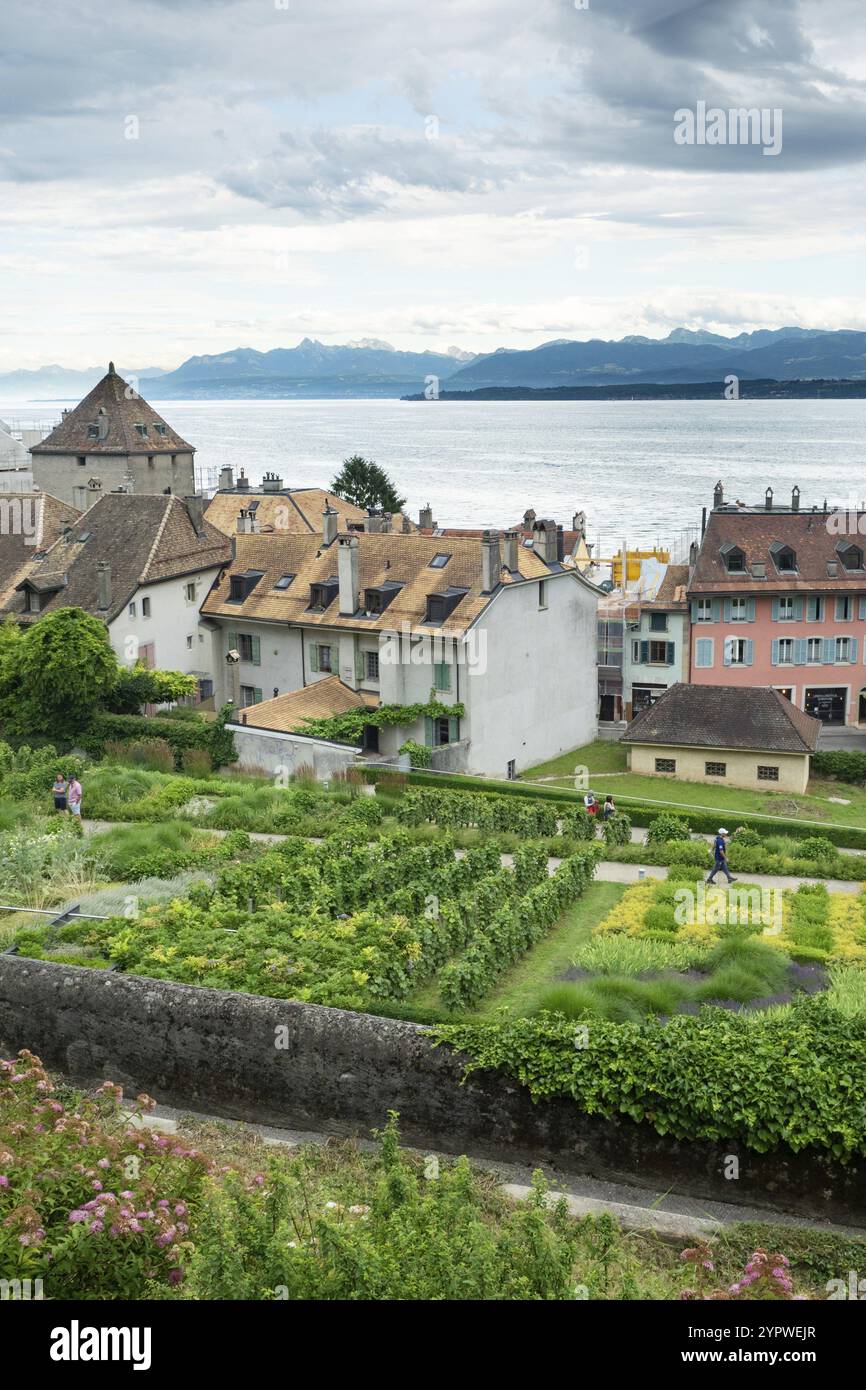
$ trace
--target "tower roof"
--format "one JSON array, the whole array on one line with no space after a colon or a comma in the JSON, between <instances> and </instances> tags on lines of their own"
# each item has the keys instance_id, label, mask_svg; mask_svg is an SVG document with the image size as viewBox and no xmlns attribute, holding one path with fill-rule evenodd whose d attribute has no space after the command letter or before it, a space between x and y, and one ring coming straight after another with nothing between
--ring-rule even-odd
<instances>
[{"instance_id":1,"label":"tower roof","mask_svg":"<svg viewBox=\"0 0 866 1390\"><path fill-rule=\"evenodd\" d=\"M68 412L52 432L42 441L30 449L31 454L61 454L114 455L194 452L193 446L182 439L144 399L114 369L114 364L110 362L108 373L75 408Z\"/></svg>"}]
</instances>

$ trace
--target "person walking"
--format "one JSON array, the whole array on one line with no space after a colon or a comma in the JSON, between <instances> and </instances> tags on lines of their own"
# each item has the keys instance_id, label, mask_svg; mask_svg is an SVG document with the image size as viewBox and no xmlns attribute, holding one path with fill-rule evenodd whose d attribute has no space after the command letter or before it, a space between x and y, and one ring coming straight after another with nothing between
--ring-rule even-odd
<instances>
[{"instance_id":1,"label":"person walking","mask_svg":"<svg viewBox=\"0 0 866 1390\"><path fill-rule=\"evenodd\" d=\"M708 883L715 883L715 875L721 870L725 875L729 883L737 881L730 873L727 860L727 847L726 838L729 832L725 828L720 828L713 842L714 860L714 865L706 881Z\"/></svg>"},{"instance_id":2,"label":"person walking","mask_svg":"<svg viewBox=\"0 0 866 1390\"><path fill-rule=\"evenodd\" d=\"M68 809L67 800L67 783L62 773L57 771L52 789L54 800L54 804L55 810L62 813L66 813Z\"/></svg>"},{"instance_id":3,"label":"person walking","mask_svg":"<svg viewBox=\"0 0 866 1390\"><path fill-rule=\"evenodd\" d=\"M77 823L80 827L81 821L82 786L74 773L69 780L67 795L69 810L73 817L77 817Z\"/></svg>"},{"instance_id":4,"label":"person walking","mask_svg":"<svg viewBox=\"0 0 866 1390\"><path fill-rule=\"evenodd\" d=\"M603 820L606 821L614 814L616 809L612 795L608 794L605 798L603 809Z\"/></svg>"},{"instance_id":5,"label":"person walking","mask_svg":"<svg viewBox=\"0 0 866 1390\"><path fill-rule=\"evenodd\" d=\"M598 809L598 804L594 792L588 790L584 798L584 806L588 814L593 816L597 815Z\"/></svg>"}]
</instances>

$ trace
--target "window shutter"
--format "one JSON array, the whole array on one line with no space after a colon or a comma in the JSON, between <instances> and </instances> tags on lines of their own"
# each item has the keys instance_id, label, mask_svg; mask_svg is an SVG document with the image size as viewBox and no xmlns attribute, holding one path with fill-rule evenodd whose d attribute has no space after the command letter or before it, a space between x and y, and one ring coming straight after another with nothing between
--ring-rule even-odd
<instances>
[{"instance_id":1,"label":"window shutter","mask_svg":"<svg viewBox=\"0 0 866 1390\"><path fill-rule=\"evenodd\" d=\"M724 647L723 662L724 666L731 666L732 647L733 637L728 637L724 639Z\"/></svg>"},{"instance_id":2,"label":"window shutter","mask_svg":"<svg viewBox=\"0 0 866 1390\"><path fill-rule=\"evenodd\" d=\"M454 742L458 741L458 719L455 717L449 717L449 742Z\"/></svg>"},{"instance_id":3,"label":"window shutter","mask_svg":"<svg viewBox=\"0 0 866 1390\"><path fill-rule=\"evenodd\" d=\"M648 641L640 641L640 663L646 663L649 658L649 645Z\"/></svg>"},{"instance_id":4,"label":"window shutter","mask_svg":"<svg viewBox=\"0 0 866 1390\"><path fill-rule=\"evenodd\" d=\"M712 618L713 622L719 622L721 619L721 601L715 598L712 602Z\"/></svg>"},{"instance_id":5,"label":"window shutter","mask_svg":"<svg viewBox=\"0 0 866 1390\"><path fill-rule=\"evenodd\" d=\"M866 620L866 596L861 596L859 602L859 616L860 620Z\"/></svg>"},{"instance_id":6,"label":"window shutter","mask_svg":"<svg viewBox=\"0 0 866 1390\"><path fill-rule=\"evenodd\" d=\"M745 664L751 666L753 662L754 643L752 639L746 639L745 644Z\"/></svg>"},{"instance_id":7,"label":"window shutter","mask_svg":"<svg viewBox=\"0 0 866 1390\"><path fill-rule=\"evenodd\" d=\"M755 598L751 597L747 599L747 620L750 622L754 622L756 617L756 602Z\"/></svg>"},{"instance_id":8,"label":"window shutter","mask_svg":"<svg viewBox=\"0 0 866 1390\"><path fill-rule=\"evenodd\" d=\"M844 602L843 596L837 596L835 600L835 620L839 621L843 620Z\"/></svg>"},{"instance_id":9,"label":"window shutter","mask_svg":"<svg viewBox=\"0 0 866 1390\"><path fill-rule=\"evenodd\" d=\"M426 746L430 747L434 746L433 725L433 717L425 716L424 722L425 728L425 742Z\"/></svg>"},{"instance_id":10,"label":"window shutter","mask_svg":"<svg viewBox=\"0 0 866 1390\"><path fill-rule=\"evenodd\" d=\"M823 656L822 658L823 664L832 664L835 660L835 638L823 638Z\"/></svg>"},{"instance_id":11,"label":"window shutter","mask_svg":"<svg viewBox=\"0 0 866 1390\"><path fill-rule=\"evenodd\" d=\"M798 621L802 621L804 614L804 601L803 596L796 596L794 602L794 618Z\"/></svg>"},{"instance_id":12,"label":"window shutter","mask_svg":"<svg viewBox=\"0 0 866 1390\"><path fill-rule=\"evenodd\" d=\"M319 672L319 650L317 644L311 643L309 646L309 663L311 672Z\"/></svg>"},{"instance_id":13,"label":"window shutter","mask_svg":"<svg viewBox=\"0 0 866 1390\"><path fill-rule=\"evenodd\" d=\"M258 637L252 637L252 660L254 665L259 666L261 665L261 639Z\"/></svg>"},{"instance_id":14,"label":"window shutter","mask_svg":"<svg viewBox=\"0 0 866 1390\"><path fill-rule=\"evenodd\" d=\"M633 640L632 645L632 659L633 663L638 664L640 663L640 642L636 640Z\"/></svg>"},{"instance_id":15,"label":"window shutter","mask_svg":"<svg viewBox=\"0 0 866 1390\"><path fill-rule=\"evenodd\" d=\"M772 640L771 649L771 664L775 666L779 664L779 639L777 638Z\"/></svg>"},{"instance_id":16,"label":"window shutter","mask_svg":"<svg viewBox=\"0 0 866 1390\"><path fill-rule=\"evenodd\" d=\"M772 621L779 621L779 600L777 596L772 599Z\"/></svg>"},{"instance_id":17,"label":"window shutter","mask_svg":"<svg viewBox=\"0 0 866 1390\"><path fill-rule=\"evenodd\" d=\"M794 664L800 665L807 663L808 651L808 639L802 638L797 638L794 642Z\"/></svg>"},{"instance_id":18,"label":"window shutter","mask_svg":"<svg viewBox=\"0 0 866 1390\"><path fill-rule=\"evenodd\" d=\"M254 688L254 703L261 703L263 700L263 694L261 688Z\"/></svg>"},{"instance_id":19,"label":"window shutter","mask_svg":"<svg viewBox=\"0 0 866 1390\"><path fill-rule=\"evenodd\" d=\"M731 614L732 610L731 605L731 600L728 598L724 598L724 622L731 622Z\"/></svg>"},{"instance_id":20,"label":"window shutter","mask_svg":"<svg viewBox=\"0 0 866 1390\"><path fill-rule=\"evenodd\" d=\"M858 638L851 638L849 644L849 659L852 664L857 662L858 658Z\"/></svg>"},{"instance_id":21,"label":"window shutter","mask_svg":"<svg viewBox=\"0 0 866 1390\"><path fill-rule=\"evenodd\" d=\"M692 599L690 604L691 614L691 622L697 622L698 616L698 602L696 599Z\"/></svg>"},{"instance_id":22,"label":"window shutter","mask_svg":"<svg viewBox=\"0 0 866 1390\"><path fill-rule=\"evenodd\" d=\"M230 629L227 634L228 646L229 651L238 649L238 632Z\"/></svg>"},{"instance_id":23,"label":"window shutter","mask_svg":"<svg viewBox=\"0 0 866 1390\"><path fill-rule=\"evenodd\" d=\"M823 621L824 615L824 597L818 596L815 600L815 613L816 621Z\"/></svg>"},{"instance_id":24,"label":"window shutter","mask_svg":"<svg viewBox=\"0 0 866 1390\"><path fill-rule=\"evenodd\" d=\"M673 665L675 660L675 644L672 642L667 642L667 665Z\"/></svg>"},{"instance_id":25,"label":"window shutter","mask_svg":"<svg viewBox=\"0 0 866 1390\"><path fill-rule=\"evenodd\" d=\"M364 680L366 675L365 662L365 653L359 649L355 652L355 672L356 680L360 682Z\"/></svg>"}]
</instances>

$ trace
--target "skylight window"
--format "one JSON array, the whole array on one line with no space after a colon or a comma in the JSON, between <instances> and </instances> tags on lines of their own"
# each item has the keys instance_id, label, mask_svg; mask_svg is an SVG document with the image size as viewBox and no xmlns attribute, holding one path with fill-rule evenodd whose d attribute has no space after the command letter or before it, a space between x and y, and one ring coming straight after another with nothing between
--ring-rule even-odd
<instances>
[{"instance_id":1,"label":"skylight window","mask_svg":"<svg viewBox=\"0 0 866 1390\"><path fill-rule=\"evenodd\" d=\"M450 553L437 552L433 557L429 563L429 568L442 569L447 564L451 557Z\"/></svg>"},{"instance_id":2,"label":"skylight window","mask_svg":"<svg viewBox=\"0 0 866 1390\"><path fill-rule=\"evenodd\" d=\"M283 574L276 582L274 586L275 590L286 590L291 584L296 575L290 574Z\"/></svg>"}]
</instances>

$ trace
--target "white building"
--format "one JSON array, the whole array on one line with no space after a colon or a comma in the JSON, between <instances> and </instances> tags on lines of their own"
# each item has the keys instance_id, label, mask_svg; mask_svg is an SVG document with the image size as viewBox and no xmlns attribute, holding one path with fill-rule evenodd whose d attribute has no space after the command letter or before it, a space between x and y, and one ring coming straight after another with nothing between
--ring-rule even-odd
<instances>
[{"instance_id":1,"label":"white building","mask_svg":"<svg viewBox=\"0 0 866 1390\"><path fill-rule=\"evenodd\" d=\"M328 511L320 535L237 535L233 564L205 600L202 611L218 635L217 703L235 702L246 732L241 761L272 766L275 736L303 735L304 721L367 706L434 706L392 726L365 729L365 751L391 759L406 740L429 745L433 766L505 778L594 738L596 723L595 619L598 591L558 556L556 527L538 521L531 545L515 532L487 532L479 539L387 533L337 533L337 515ZM309 749L300 745L297 754L283 746L281 761L313 762Z\"/></svg>"}]
</instances>

